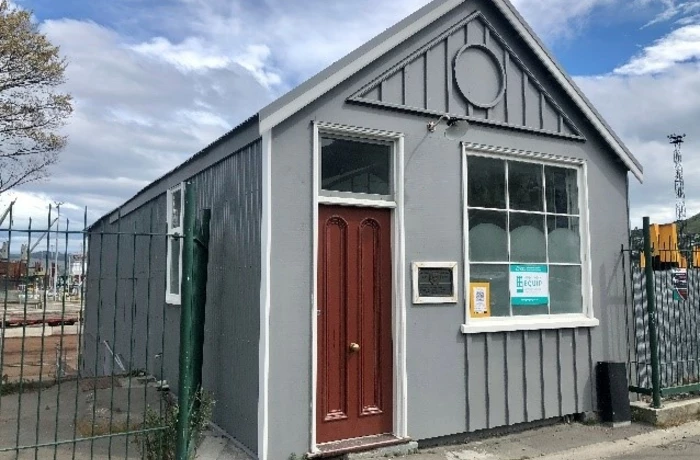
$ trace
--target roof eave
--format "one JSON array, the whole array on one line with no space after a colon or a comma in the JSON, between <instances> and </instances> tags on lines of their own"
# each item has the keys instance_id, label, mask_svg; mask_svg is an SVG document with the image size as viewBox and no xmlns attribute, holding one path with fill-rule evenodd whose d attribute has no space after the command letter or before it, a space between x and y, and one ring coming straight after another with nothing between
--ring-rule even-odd
<instances>
[{"instance_id":1,"label":"roof eave","mask_svg":"<svg viewBox=\"0 0 700 460\"><path fill-rule=\"evenodd\" d=\"M261 135L270 130L338 85L407 39L467 0L435 0L338 61L304 83L259 111L259 129ZM633 175L641 182L643 181L643 169L640 163L603 119L576 84L572 81L510 2L509 0L492 0L495 7L499 10L563 88Z\"/></svg>"}]
</instances>

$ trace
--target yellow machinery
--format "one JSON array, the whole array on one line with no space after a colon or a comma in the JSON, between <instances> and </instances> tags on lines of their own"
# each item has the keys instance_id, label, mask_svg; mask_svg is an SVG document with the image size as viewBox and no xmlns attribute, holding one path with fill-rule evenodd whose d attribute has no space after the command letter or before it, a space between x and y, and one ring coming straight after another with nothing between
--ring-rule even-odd
<instances>
[{"instance_id":1,"label":"yellow machinery","mask_svg":"<svg viewBox=\"0 0 700 460\"><path fill-rule=\"evenodd\" d=\"M654 268L688 268L688 264L686 259L679 251L678 235L676 223L668 224L650 224L650 235L652 243L652 256L654 260ZM695 247L693 253L692 262L695 267L700 266L700 247ZM643 254L641 256L641 267L645 267L645 260Z\"/></svg>"}]
</instances>

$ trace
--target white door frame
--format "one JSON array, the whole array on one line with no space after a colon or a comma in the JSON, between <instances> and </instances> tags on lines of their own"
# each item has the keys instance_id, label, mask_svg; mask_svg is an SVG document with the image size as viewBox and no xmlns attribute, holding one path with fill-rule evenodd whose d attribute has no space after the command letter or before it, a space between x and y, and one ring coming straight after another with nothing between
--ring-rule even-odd
<instances>
[{"instance_id":1,"label":"white door frame","mask_svg":"<svg viewBox=\"0 0 700 460\"><path fill-rule=\"evenodd\" d=\"M319 204L392 208L392 286L393 380L393 434L400 438L407 437L407 396L406 347L405 240L404 205L404 137L402 133L348 126L323 122L313 122L313 232L313 240L311 298L311 329L312 333L311 354L311 382L312 386L310 416L310 453L317 453L316 432L317 357L317 311L318 242ZM393 143L393 201L372 199L328 197L320 196L320 137L321 133L347 135L361 139L389 141Z\"/></svg>"}]
</instances>

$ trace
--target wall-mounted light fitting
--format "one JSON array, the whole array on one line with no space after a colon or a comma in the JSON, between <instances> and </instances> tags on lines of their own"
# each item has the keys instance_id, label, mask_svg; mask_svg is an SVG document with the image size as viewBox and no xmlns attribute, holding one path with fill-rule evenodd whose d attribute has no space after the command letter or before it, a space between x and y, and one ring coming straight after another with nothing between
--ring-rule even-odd
<instances>
[{"instance_id":1,"label":"wall-mounted light fitting","mask_svg":"<svg viewBox=\"0 0 700 460\"><path fill-rule=\"evenodd\" d=\"M445 137L451 140L457 140L465 136L470 127L469 123L465 120L451 117L447 115L443 115L436 121L431 121L427 126L429 132L435 132L438 125L444 120L447 126L444 133Z\"/></svg>"}]
</instances>

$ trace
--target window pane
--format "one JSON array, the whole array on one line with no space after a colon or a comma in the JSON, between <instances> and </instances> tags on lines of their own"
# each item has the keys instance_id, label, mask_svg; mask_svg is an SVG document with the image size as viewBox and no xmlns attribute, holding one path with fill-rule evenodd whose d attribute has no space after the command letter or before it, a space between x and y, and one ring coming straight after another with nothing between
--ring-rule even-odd
<instances>
[{"instance_id":1,"label":"window pane","mask_svg":"<svg viewBox=\"0 0 700 460\"><path fill-rule=\"evenodd\" d=\"M509 180L508 184L510 204L510 209L514 209L532 211L544 211L543 200L543 174L541 165L522 162L508 162L509 174Z\"/></svg>"},{"instance_id":2,"label":"window pane","mask_svg":"<svg viewBox=\"0 0 700 460\"><path fill-rule=\"evenodd\" d=\"M479 207L505 209L506 205L505 166L505 161L494 159L475 156L469 156L467 160L468 178L468 206L473 207Z\"/></svg>"},{"instance_id":3,"label":"window pane","mask_svg":"<svg viewBox=\"0 0 700 460\"><path fill-rule=\"evenodd\" d=\"M519 306L513 305L513 315L516 316L548 315L549 313L549 309L547 305Z\"/></svg>"},{"instance_id":4,"label":"window pane","mask_svg":"<svg viewBox=\"0 0 700 460\"><path fill-rule=\"evenodd\" d=\"M179 295L180 291L180 256L181 238L170 238L171 252L170 273L169 288L169 292L175 295Z\"/></svg>"},{"instance_id":5,"label":"window pane","mask_svg":"<svg viewBox=\"0 0 700 460\"><path fill-rule=\"evenodd\" d=\"M544 227L544 216L540 215L517 213L510 213L510 227L511 249L510 260L514 262L546 262L546 249Z\"/></svg>"},{"instance_id":6,"label":"window pane","mask_svg":"<svg viewBox=\"0 0 700 460\"><path fill-rule=\"evenodd\" d=\"M580 263L580 247L579 218L575 217L555 216L548 216L547 219L549 243L549 261L556 263Z\"/></svg>"},{"instance_id":7,"label":"window pane","mask_svg":"<svg viewBox=\"0 0 700 460\"><path fill-rule=\"evenodd\" d=\"M577 171L569 168L560 168L547 166L545 169L546 183L547 211L551 213L568 214L578 214L578 194Z\"/></svg>"},{"instance_id":8,"label":"window pane","mask_svg":"<svg viewBox=\"0 0 700 460\"><path fill-rule=\"evenodd\" d=\"M171 222L172 228L176 228L181 227L182 199L182 189L180 188L172 192L171 196L172 204L172 211Z\"/></svg>"},{"instance_id":9,"label":"window pane","mask_svg":"<svg viewBox=\"0 0 700 460\"><path fill-rule=\"evenodd\" d=\"M508 262L506 222L507 212L475 210L469 210L469 252L471 261Z\"/></svg>"},{"instance_id":10,"label":"window pane","mask_svg":"<svg viewBox=\"0 0 700 460\"><path fill-rule=\"evenodd\" d=\"M582 299L581 266L550 266L550 292L551 314L578 313L583 313Z\"/></svg>"},{"instance_id":11,"label":"window pane","mask_svg":"<svg viewBox=\"0 0 700 460\"><path fill-rule=\"evenodd\" d=\"M490 284L490 302L491 316L510 316L510 309L509 305L510 301L508 284L509 269L508 265L484 265L472 264L470 267L470 282L484 282Z\"/></svg>"},{"instance_id":12,"label":"window pane","mask_svg":"<svg viewBox=\"0 0 700 460\"><path fill-rule=\"evenodd\" d=\"M387 144L377 144L340 139L322 138L322 172L322 189L327 190L368 194L390 195L391 146Z\"/></svg>"}]
</instances>

